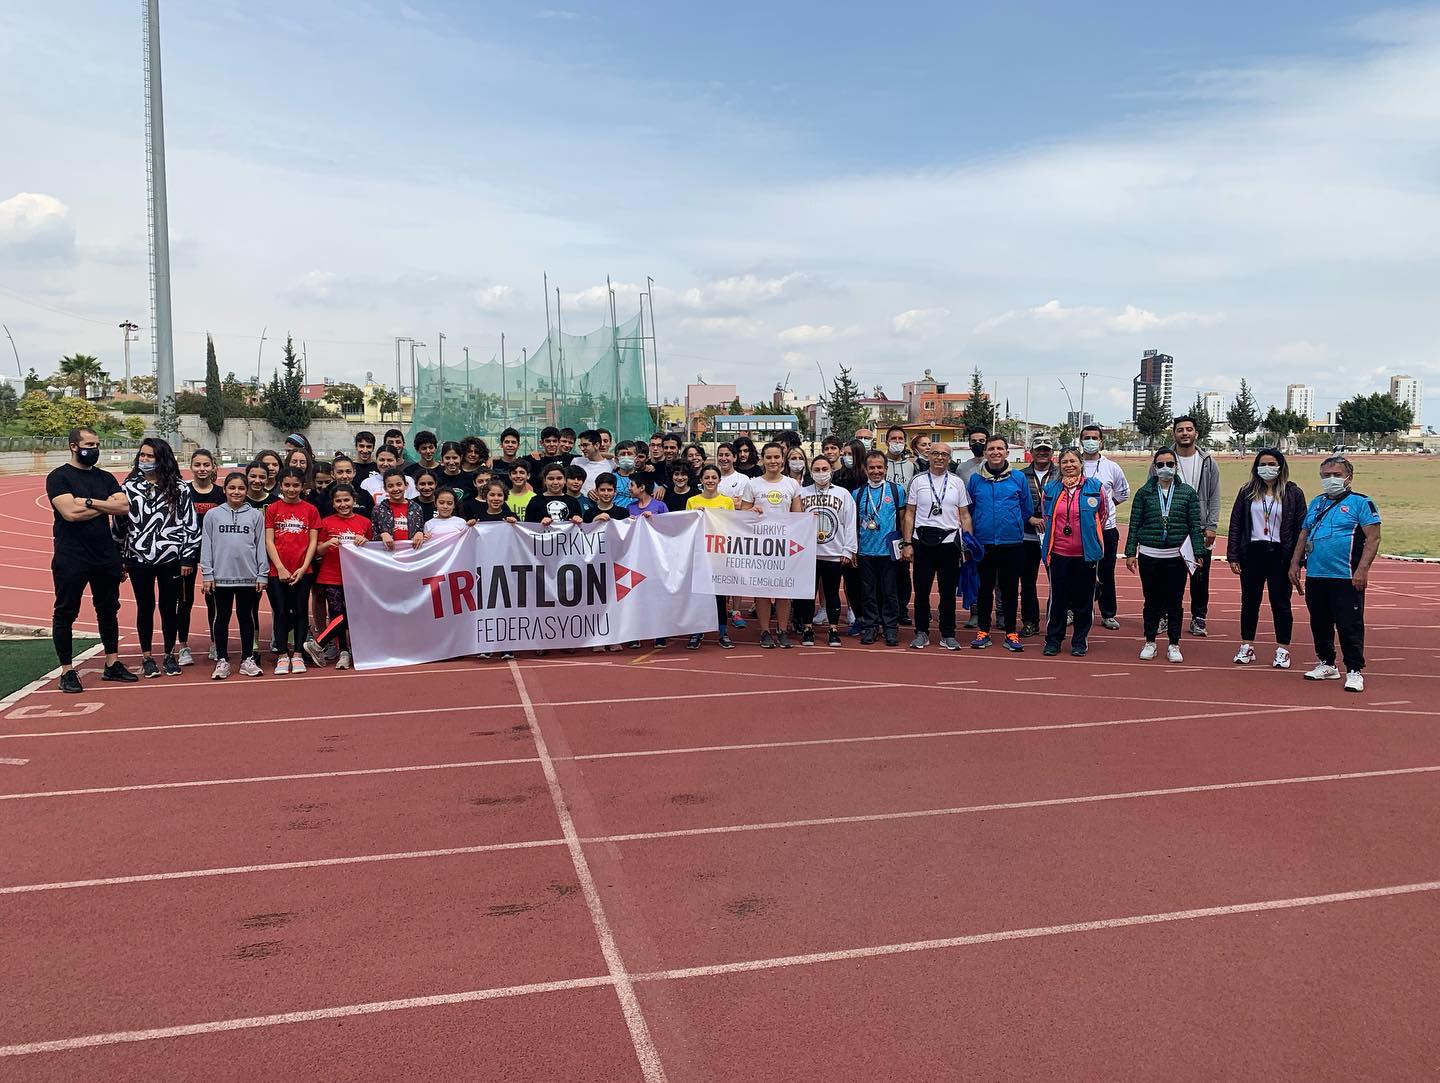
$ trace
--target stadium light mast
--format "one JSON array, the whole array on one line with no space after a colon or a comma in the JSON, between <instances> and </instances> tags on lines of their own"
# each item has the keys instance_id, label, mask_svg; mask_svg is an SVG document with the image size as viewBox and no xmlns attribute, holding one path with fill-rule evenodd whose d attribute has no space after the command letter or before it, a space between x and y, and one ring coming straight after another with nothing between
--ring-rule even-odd
<instances>
[{"instance_id":1,"label":"stadium light mast","mask_svg":"<svg viewBox=\"0 0 1440 1083\"><path fill-rule=\"evenodd\" d=\"M144 0L144 83L146 95L145 116L147 163L148 220L150 249L150 285L152 350L157 386L157 418L169 419L173 413L163 407L174 399L174 376L167 199L158 0ZM164 432L161 436L173 440L174 433Z\"/></svg>"}]
</instances>

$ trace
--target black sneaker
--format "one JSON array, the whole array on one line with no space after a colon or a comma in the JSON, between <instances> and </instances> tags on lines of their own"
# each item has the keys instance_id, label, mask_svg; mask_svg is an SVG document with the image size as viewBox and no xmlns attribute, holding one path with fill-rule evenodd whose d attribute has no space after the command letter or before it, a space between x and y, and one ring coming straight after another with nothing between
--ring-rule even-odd
<instances>
[{"instance_id":1,"label":"black sneaker","mask_svg":"<svg viewBox=\"0 0 1440 1083\"><path fill-rule=\"evenodd\" d=\"M1045 656L1058 656L1060 653L1060 647L1057 645L1047 643L1044 647L1042 653Z\"/></svg>"},{"instance_id":2,"label":"black sneaker","mask_svg":"<svg viewBox=\"0 0 1440 1083\"><path fill-rule=\"evenodd\" d=\"M786 631L782 631L777 634L776 641L779 647L785 649L792 649L794 645L790 640Z\"/></svg>"},{"instance_id":3,"label":"black sneaker","mask_svg":"<svg viewBox=\"0 0 1440 1083\"><path fill-rule=\"evenodd\" d=\"M777 645L774 637L770 631L767 630L762 632L759 638L759 646L763 649L774 649Z\"/></svg>"},{"instance_id":4,"label":"black sneaker","mask_svg":"<svg viewBox=\"0 0 1440 1083\"><path fill-rule=\"evenodd\" d=\"M625 644L626 647L632 649L640 649L642 643L638 640L634 640L636 641L631 641Z\"/></svg>"},{"instance_id":5,"label":"black sneaker","mask_svg":"<svg viewBox=\"0 0 1440 1083\"><path fill-rule=\"evenodd\" d=\"M802 646L816 646L815 637L812 628L806 628L802 634L801 639Z\"/></svg>"},{"instance_id":6,"label":"black sneaker","mask_svg":"<svg viewBox=\"0 0 1440 1083\"><path fill-rule=\"evenodd\" d=\"M899 639L898 632L887 632L885 636L885 643L887 647L899 647Z\"/></svg>"},{"instance_id":7,"label":"black sneaker","mask_svg":"<svg viewBox=\"0 0 1440 1083\"><path fill-rule=\"evenodd\" d=\"M131 671L119 660L106 666L102 671L102 680L115 682L130 683L138 682L139 677Z\"/></svg>"},{"instance_id":8,"label":"black sneaker","mask_svg":"<svg viewBox=\"0 0 1440 1083\"><path fill-rule=\"evenodd\" d=\"M1072 645L1070 653L1073 657L1084 657L1088 652L1088 645L1084 644L1080 644L1076 645Z\"/></svg>"},{"instance_id":9,"label":"black sneaker","mask_svg":"<svg viewBox=\"0 0 1440 1083\"><path fill-rule=\"evenodd\" d=\"M899 627L913 627L913 622L908 611L905 611L899 617L897 623Z\"/></svg>"},{"instance_id":10,"label":"black sneaker","mask_svg":"<svg viewBox=\"0 0 1440 1083\"><path fill-rule=\"evenodd\" d=\"M1206 619L1197 617L1192 619L1189 630L1189 634L1193 637L1200 638L1204 638L1208 637L1208 632L1206 628Z\"/></svg>"},{"instance_id":11,"label":"black sneaker","mask_svg":"<svg viewBox=\"0 0 1440 1083\"><path fill-rule=\"evenodd\" d=\"M877 635L875 628L868 628L861 634L860 641L862 645L871 645L876 641Z\"/></svg>"},{"instance_id":12,"label":"black sneaker","mask_svg":"<svg viewBox=\"0 0 1440 1083\"><path fill-rule=\"evenodd\" d=\"M721 634L718 640L718 645L723 649L729 650L735 647L733 640L726 634Z\"/></svg>"},{"instance_id":13,"label":"black sneaker","mask_svg":"<svg viewBox=\"0 0 1440 1083\"><path fill-rule=\"evenodd\" d=\"M970 615L963 626L966 629L978 629L978 616Z\"/></svg>"},{"instance_id":14,"label":"black sneaker","mask_svg":"<svg viewBox=\"0 0 1440 1083\"><path fill-rule=\"evenodd\" d=\"M61 693L78 694L84 692L78 673L73 669L63 673L59 679L58 688Z\"/></svg>"},{"instance_id":15,"label":"black sneaker","mask_svg":"<svg viewBox=\"0 0 1440 1083\"><path fill-rule=\"evenodd\" d=\"M694 651L700 648L702 640L702 634L692 634L688 640L686 648L688 650Z\"/></svg>"},{"instance_id":16,"label":"black sneaker","mask_svg":"<svg viewBox=\"0 0 1440 1083\"><path fill-rule=\"evenodd\" d=\"M1022 624L1019 634L1022 638L1030 638L1035 637L1038 633L1038 626L1034 623L1026 622Z\"/></svg>"},{"instance_id":17,"label":"black sneaker","mask_svg":"<svg viewBox=\"0 0 1440 1083\"><path fill-rule=\"evenodd\" d=\"M505 661L514 660L515 656L514 652L506 650L500 656L500 660Z\"/></svg>"},{"instance_id":18,"label":"black sneaker","mask_svg":"<svg viewBox=\"0 0 1440 1083\"><path fill-rule=\"evenodd\" d=\"M657 649L662 649L668 646L668 639L664 638L658 638L654 640L653 646Z\"/></svg>"},{"instance_id":19,"label":"black sneaker","mask_svg":"<svg viewBox=\"0 0 1440 1083\"><path fill-rule=\"evenodd\" d=\"M152 658L144 658L142 666L142 674L146 679L157 678L161 675L159 667Z\"/></svg>"},{"instance_id":20,"label":"black sneaker","mask_svg":"<svg viewBox=\"0 0 1440 1083\"><path fill-rule=\"evenodd\" d=\"M163 671L166 676L177 676L181 674L181 668L176 657L172 654L166 655L163 661Z\"/></svg>"},{"instance_id":21,"label":"black sneaker","mask_svg":"<svg viewBox=\"0 0 1440 1083\"><path fill-rule=\"evenodd\" d=\"M836 630L832 627L829 632L827 638L827 645L831 647L839 647L843 644L841 638ZM873 643L873 633L867 632L871 637ZM862 643L864 640L864 636L862 636Z\"/></svg>"}]
</instances>

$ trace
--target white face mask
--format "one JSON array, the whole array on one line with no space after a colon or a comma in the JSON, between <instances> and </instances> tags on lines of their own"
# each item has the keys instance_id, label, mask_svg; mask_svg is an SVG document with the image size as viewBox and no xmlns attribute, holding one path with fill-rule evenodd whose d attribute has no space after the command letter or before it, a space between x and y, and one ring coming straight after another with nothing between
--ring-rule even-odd
<instances>
[{"instance_id":1,"label":"white face mask","mask_svg":"<svg viewBox=\"0 0 1440 1083\"><path fill-rule=\"evenodd\" d=\"M813 471L812 478L816 484L821 486L828 485L831 479L831 471Z\"/></svg>"},{"instance_id":2,"label":"white face mask","mask_svg":"<svg viewBox=\"0 0 1440 1083\"><path fill-rule=\"evenodd\" d=\"M803 474L805 469L805 464L803 460L791 460L789 463L789 469L790 473L797 475Z\"/></svg>"},{"instance_id":3,"label":"white face mask","mask_svg":"<svg viewBox=\"0 0 1440 1083\"><path fill-rule=\"evenodd\" d=\"M632 456L621 456L618 461L619 468L624 471L632 470L636 464L636 459Z\"/></svg>"},{"instance_id":4,"label":"white face mask","mask_svg":"<svg viewBox=\"0 0 1440 1083\"><path fill-rule=\"evenodd\" d=\"M902 441L890 441L888 444L888 448L891 454L901 454L905 449L905 443Z\"/></svg>"},{"instance_id":5,"label":"white face mask","mask_svg":"<svg viewBox=\"0 0 1440 1083\"><path fill-rule=\"evenodd\" d=\"M841 463L845 468L849 468L853 467L853 456L848 454L842 454L841 459Z\"/></svg>"},{"instance_id":6,"label":"white face mask","mask_svg":"<svg viewBox=\"0 0 1440 1083\"><path fill-rule=\"evenodd\" d=\"M1102 443L1098 440L1092 438L1081 440L1081 446L1083 451L1088 454L1093 454L1099 452Z\"/></svg>"},{"instance_id":7,"label":"white face mask","mask_svg":"<svg viewBox=\"0 0 1440 1083\"><path fill-rule=\"evenodd\" d=\"M1348 484L1347 479L1342 476L1325 476L1321 478L1322 489L1326 495L1336 496L1346 491Z\"/></svg>"},{"instance_id":8,"label":"white face mask","mask_svg":"<svg viewBox=\"0 0 1440 1083\"><path fill-rule=\"evenodd\" d=\"M1165 466L1156 468L1156 476L1161 479L1166 480L1172 479L1176 472L1175 467Z\"/></svg>"},{"instance_id":9,"label":"white face mask","mask_svg":"<svg viewBox=\"0 0 1440 1083\"><path fill-rule=\"evenodd\" d=\"M1257 474L1263 481L1273 481L1278 477L1280 471L1278 466L1270 465L1262 465L1257 468Z\"/></svg>"}]
</instances>

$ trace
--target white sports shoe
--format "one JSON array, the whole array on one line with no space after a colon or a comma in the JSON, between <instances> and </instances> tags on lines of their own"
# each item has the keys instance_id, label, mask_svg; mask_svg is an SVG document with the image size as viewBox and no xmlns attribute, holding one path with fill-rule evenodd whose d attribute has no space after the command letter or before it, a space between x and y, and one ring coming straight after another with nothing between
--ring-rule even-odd
<instances>
[{"instance_id":1,"label":"white sports shoe","mask_svg":"<svg viewBox=\"0 0 1440 1083\"><path fill-rule=\"evenodd\" d=\"M1348 671L1345 677L1344 690L1348 692L1352 692L1359 693L1364 691L1364 681L1363 674L1358 671Z\"/></svg>"},{"instance_id":2,"label":"white sports shoe","mask_svg":"<svg viewBox=\"0 0 1440 1083\"><path fill-rule=\"evenodd\" d=\"M1168 646L1167 651L1167 661L1171 663L1179 663L1183 662L1183 655L1178 645L1173 644Z\"/></svg>"},{"instance_id":3,"label":"white sports shoe","mask_svg":"<svg viewBox=\"0 0 1440 1083\"><path fill-rule=\"evenodd\" d=\"M352 668L353 662L350 651L340 651L336 666L336 670L348 670Z\"/></svg>"},{"instance_id":4,"label":"white sports shoe","mask_svg":"<svg viewBox=\"0 0 1440 1083\"><path fill-rule=\"evenodd\" d=\"M1250 644L1242 644L1233 660L1234 664L1245 665L1253 663L1256 658L1256 654L1253 648Z\"/></svg>"},{"instance_id":5,"label":"white sports shoe","mask_svg":"<svg viewBox=\"0 0 1440 1083\"><path fill-rule=\"evenodd\" d=\"M221 660L216 663L211 680L223 680L230 676L231 670L229 662Z\"/></svg>"},{"instance_id":6,"label":"white sports shoe","mask_svg":"<svg viewBox=\"0 0 1440 1083\"><path fill-rule=\"evenodd\" d=\"M177 661L180 666L190 666L194 664L194 658L188 646L180 646L177 652Z\"/></svg>"},{"instance_id":7,"label":"white sports shoe","mask_svg":"<svg viewBox=\"0 0 1440 1083\"><path fill-rule=\"evenodd\" d=\"M252 657L247 657L241 661L239 668L239 672L243 675L251 677L262 676L263 672L256 660Z\"/></svg>"},{"instance_id":8,"label":"white sports shoe","mask_svg":"<svg viewBox=\"0 0 1440 1083\"><path fill-rule=\"evenodd\" d=\"M300 654L296 654L291 658L290 672L293 674L298 674L306 672L306 666Z\"/></svg>"},{"instance_id":9,"label":"white sports shoe","mask_svg":"<svg viewBox=\"0 0 1440 1083\"><path fill-rule=\"evenodd\" d=\"M212 644L207 653L208 660L213 662L217 660L217 652L216 647Z\"/></svg>"},{"instance_id":10,"label":"white sports shoe","mask_svg":"<svg viewBox=\"0 0 1440 1083\"><path fill-rule=\"evenodd\" d=\"M1157 654L1157 645L1153 642L1146 642L1139 654L1140 660L1151 660L1155 658Z\"/></svg>"},{"instance_id":11,"label":"white sports shoe","mask_svg":"<svg viewBox=\"0 0 1440 1083\"><path fill-rule=\"evenodd\" d=\"M1291 658L1289 650L1283 647L1277 647L1273 664L1273 668L1288 670L1291 666Z\"/></svg>"},{"instance_id":12,"label":"white sports shoe","mask_svg":"<svg viewBox=\"0 0 1440 1083\"><path fill-rule=\"evenodd\" d=\"M1304 674L1304 678L1311 681L1336 680L1341 678L1340 671L1332 664L1318 663L1314 668Z\"/></svg>"},{"instance_id":13,"label":"white sports shoe","mask_svg":"<svg viewBox=\"0 0 1440 1083\"><path fill-rule=\"evenodd\" d=\"M291 671L291 660L289 656L281 655L276 659L273 671L275 675L288 675Z\"/></svg>"}]
</instances>

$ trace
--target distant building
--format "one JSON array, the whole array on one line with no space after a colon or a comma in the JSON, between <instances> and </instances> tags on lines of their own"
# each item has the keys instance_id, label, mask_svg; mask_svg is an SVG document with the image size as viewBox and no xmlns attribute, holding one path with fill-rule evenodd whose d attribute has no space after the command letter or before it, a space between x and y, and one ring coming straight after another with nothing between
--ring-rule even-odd
<instances>
[{"instance_id":1,"label":"distant building","mask_svg":"<svg viewBox=\"0 0 1440 1083\"><path fill-rule=\"evenodd\" d=\"M1206 392L1203 397L1203 402L1206 413L1213 426L1226 424L1226 406L1224 396L1218 392Z\"/></svg>"},{"instance_id":2,"label":"distant building","mask_svg":"<svg viewBox=\"0 0 1440 1083\"><path fill-rule=\"evenodd\" d=\"M1422 422L1422 398L1423 384L1422 379L1405 375L1397 375L1390 378L1390 396L1395 402L1410 405L1412 412L1412 431L1418 431Z\"/></svg>"},{"instance_id":3,"label":"distant building","mask_svg":"<svg viewBox=\"0 0 1440 1083\"><path fill-rule=\"evenodd\" d=\"M1313 386L1302 384L1289 384L1286 389L1286 411L1297 414L1310 422L1315 422L1315 398Z\"/></svg>"},{"instance_id":4,"label":"distant building","mask_svg":"<svg viewBox=\"0 0 1440 1083\"><path fill-rule=\"evenodd\" d=\"M1149 393L1153 390L1166 413L1173 412L1173 373L1174 359L1170 355L1162 354L1155 350L1145 350L1141 360L1139 372L1132 382L1132 420L1138 420L1147 400Z\"/></svg>"},{"instance_id":5,"label":"distant building","mask_svg":"<svg viewBox=\"0 0 1440 1083\"><path fill-rule=\"evenodd\" d=\"M798 418L794 414L772 415L739 415L717 414L713 416L714 429L717 439L724 441L742 434L749 434L753 440L768 439L783 431L799 431Z\"/></svg>"},{"instance_id":6,"label":"distant building","mask_svg":"<svg viewBox=\"0 0 1440 1083\"><path fill-rule=\"evenodd\" d=\"M680 428L688 428L691 419L709 407L715 407L724 410L737 398L737 386L732 384L718 384L694 383L687 385L683 415L679 418Z\"/></svg>"},{"instance_id":7,"label":"distant building","mask_svg":"<svg viewBox=\"0 0 1440 1083\"><path fill-rule=\"evenodd\" d=\"M1072 410L1067 412L1067 419L1066 424L1069 429L1078 436L1082 429L1095 424L1094 417L1092 413Z\"/></svg>"},{"instance_id":8,"label":"distant building","mask_svg":"<svg viewBox=\"0 0 1440 1083\"><path fill-rule=\"evenodd\" d=\"M969 392L953 393L948 391L948 383L934 378L930 369L925 369L921 379L905 382L902 386L904 417L912 424L935 426L948 417L957 417L963 413L971 397Z\"/></svg>"}]
</instances>

